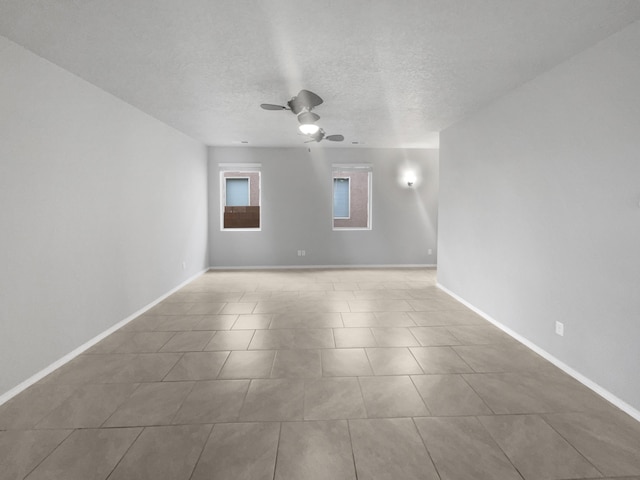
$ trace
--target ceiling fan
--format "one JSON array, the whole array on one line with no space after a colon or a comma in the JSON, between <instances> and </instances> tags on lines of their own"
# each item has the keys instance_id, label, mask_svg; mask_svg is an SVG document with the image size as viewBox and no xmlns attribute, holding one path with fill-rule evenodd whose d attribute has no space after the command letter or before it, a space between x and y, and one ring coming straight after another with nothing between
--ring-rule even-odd
<instances>
[{"instance_id":1,"label":"ceiling fan","mask_svg":"<svg viewBox=\"0 0 640 480\"><path fill-rule=\"evenodd\" d=\"M286 106L273 104L260 104L261 108L268 110L290 110L296 115L300 124L299 129L303 134L308 135L311 139L307 143L312 141L319 142L324 138L333 141L344 141L343 135L333 135L325 136L325 132L315 123L321 117L313 112L313 108L323 103L323 99L313 92L303 89L297 95L293 97L287 102Z\"/></svg>"},{"instance_id":2,"label":"ceiling fan","mask_svg":"<svg viewBox=\"0 0 640 480\"><path fill-rule=\"evenodd\" d=\"M313 134L309 134L310 139L304 143L309 143L314 141L319 142L325 139L331 141L335 141L339 142L344 140L344 136L339 134L329 135L325 135L324 129L320 128L317 132Z\"/></svg>"}]
</instances>

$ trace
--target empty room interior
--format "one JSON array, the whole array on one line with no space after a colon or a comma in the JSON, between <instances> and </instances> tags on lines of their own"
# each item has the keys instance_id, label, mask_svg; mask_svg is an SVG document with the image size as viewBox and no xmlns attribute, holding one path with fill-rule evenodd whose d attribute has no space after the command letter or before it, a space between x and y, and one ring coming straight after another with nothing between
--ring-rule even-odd
<instances>
[{"instance_id":1,"label":"empty room interior","mask_svg":"<svg viewBox=\"0 0 640 480\"><path fill-rule=\"evenodd\" d=\"M85 1L1 0L0 5L0 480L412 479L455 480L640 479L640 0L356 0L345 2L299 0Z\"/></svg>"}]
</instances>

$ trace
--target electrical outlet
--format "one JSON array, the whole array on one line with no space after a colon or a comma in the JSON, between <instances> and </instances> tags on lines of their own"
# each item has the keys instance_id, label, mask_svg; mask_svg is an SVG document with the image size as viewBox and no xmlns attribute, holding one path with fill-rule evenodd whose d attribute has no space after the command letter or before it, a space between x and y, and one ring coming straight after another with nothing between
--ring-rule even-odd
<instances>
[{"instance_id":1,"label":"electrical outlet","mask_svg":"<svg viewBox=\"0 0 640 480\"><path fill-rule=\"evenodd\" d=\"M560 336L563 336L564 334L564 324L560 322L556 321L555 324L555 333Z\"/></svg>"},{"instance_id":2,"label":"electrical outlet","mask_svg":"<svg viewBox=\"0 0 640 480\"><path fill-rule=\"evenodd\" d=\"M432 249L428 249L428 255L431 255L432 253Z\"/></svg>"},{"instance_id":3,"label":"electrical outlet","mask_svg":"<svg viewBox=\"0 0 640 480\"><path fill-rule=\"evenodd\" d=\"M185 261L183 261L182 264L182 269L185 270L186 270L187 265Z\"/></svg>"},{"instance_id":4,"label":"electrical outlet","mask_svg":"<svg viewBox=\"0 0 640 480\"><path fill-rule=\"evenodd\" d=\"M306 256L306 251L305 250L301 250L302 254L300 255L305 256Z\"/></svg>"}]
</instances>

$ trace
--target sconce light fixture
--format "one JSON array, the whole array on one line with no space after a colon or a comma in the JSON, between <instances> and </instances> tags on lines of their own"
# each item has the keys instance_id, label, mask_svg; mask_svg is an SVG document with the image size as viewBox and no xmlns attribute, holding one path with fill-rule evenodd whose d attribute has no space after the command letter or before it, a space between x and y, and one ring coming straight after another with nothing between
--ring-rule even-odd
<instances>
[{"instance_id":1,"label":"sconce light fixture","mask_svg":"<svg viewBox=\"0 0 640 480\"><path fill-rule=\"evenodd\" d=\"M405 181L408 187L412 187L415 183L416 181L416 177L415 173L411 172L407 172L405 175Z\"/></svg>"}]
</instances>

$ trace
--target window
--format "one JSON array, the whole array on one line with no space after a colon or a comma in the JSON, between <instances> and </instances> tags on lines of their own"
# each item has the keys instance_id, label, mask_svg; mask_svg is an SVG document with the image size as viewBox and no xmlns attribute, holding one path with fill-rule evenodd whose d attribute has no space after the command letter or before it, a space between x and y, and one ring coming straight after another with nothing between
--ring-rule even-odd
<instances>
[{"instance_id":1,"label":"window","mask_svg":"<svg viewBox=\"0 0 640 480\"><path fill-rule=\"evenodd\" d=\"M261 224L260 205L261 199L260 164L220 164L221 197L221 230L260 230Z\"/></svg>"},{"instance_id":2,"label":"window","mask_svg":"<svg viewBox=\"0 0 640 480\"><path fill-rule=\"evenodd\" d=\"M366 164L356 165L347 165L333 164L333 229L338 230L371 230L371 187L372 171L371 166Z\"/></svg>"},{"instance_id":3,"label":"window","mask_svg":"<svg viewBox=\"0 0 640 480\"><path fill-rule=\"evenodd\" d=\"M226 184L226 201L225 206L250 206L250 185L249 178L234 178L228 177L225 178Z\"/></svg>"},{"instance_id":4,"label":"window","mask_svg":"<svg viewBox=\"0 0 640 480\"><path fill-rule=\"evenodd\" d=\"M334 178L333 197L333 211L334 219L348 219L350 216L350 190L349 177L344 178Z\"/></svg>"}]
</instances>

